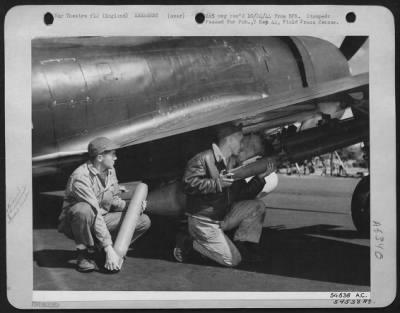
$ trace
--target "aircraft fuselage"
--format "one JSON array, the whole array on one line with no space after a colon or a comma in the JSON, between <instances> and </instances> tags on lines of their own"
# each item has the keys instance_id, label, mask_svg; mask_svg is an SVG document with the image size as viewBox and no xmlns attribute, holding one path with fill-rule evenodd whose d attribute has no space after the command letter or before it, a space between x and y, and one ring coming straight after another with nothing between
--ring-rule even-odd
<instances>
[{"instance_id":1,"label":"aircraft fuselage","mask_svg":"<svg viewBox=\"0 0 400 313\"><path fill-rule=\"evenodd\" d=\"M337 47L326 41L310 37L281 38L277 37L188 37L146 42L138 45L107 45L107 37L102 45L60 44L51 40L38 39L33 41L32 88L33 162L51 162L66 156L83 154L90 139L103 135L118 139L121 146L149 141L148 132L154 133L150 140L167 137L172 134L163 131L162 125L181 122L190 115L203 113L217 106L229 108L230 104L255 100L318 83L349 76L348 63ZM274 117L274 125L279 124L279 119L285 122L284 115ZM265 116L260 116L260 120L266 128ZM218 124L218 117L209 123Z\"/></svg>"}]
</instances>

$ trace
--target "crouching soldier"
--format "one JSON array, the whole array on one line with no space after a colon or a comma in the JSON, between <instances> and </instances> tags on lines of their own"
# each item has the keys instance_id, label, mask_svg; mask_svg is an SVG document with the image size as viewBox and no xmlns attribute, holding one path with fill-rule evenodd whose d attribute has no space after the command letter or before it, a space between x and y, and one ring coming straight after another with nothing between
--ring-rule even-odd
<instances>
[{"instance_id":1,"label":"crouching soldier","mask_svg":"<svg viewBox=\"0 0 400 313\"><path fill-rule=\"evenodd\" d=\"M75 241L77 252L77 270L81 272L89 272L97 269L94 254L96 246L105 252L105 260L104 269L114 272L119 270L120 256L118 256L113 247L113 240L116 236L128 205L125 201L120 198L120 189L114 168L114 164L117 159L115 150L119 147L106 137L98 137L89 143L88 148L89 160L77 168L70 177L66 187L63 208L59 219L60 223L58 229L68 237ZM142 213L138 221L133 237L132 242L141 236L151 225L149 217Z\"/></svg>"},{"instance_id":2,"label":"crouching soldier","mask_svg":"<svg viewBox=\"0 0 400 313\"><path fill-rule=\"evenodd\" d=\"M242 260L249 261L257 256L257 247L262 231L266 210L264 203L260 200L253 200L261 192L265 184L264 177L274 171L274 164L269 165L266 172L256 176L247 183L245 180L235 181L228 175L229 170L238 165L237 158L241 149L243 134L241 128L230 124L224 124L218 130L218 144L213 144L212 149L199 153L188 162L183 178L183 187L187 197L186 214L188 218L188 230L193 240L188 247L187 240L182 240L182 244L174 249L174 256L179 261L185 261L185 256L189 255L187 250L192 248L203 256L217 262L222 265L230 267L237 266ZM236 229L232 241L224 232L232 229Z\"/></svg>"}]
</instances>

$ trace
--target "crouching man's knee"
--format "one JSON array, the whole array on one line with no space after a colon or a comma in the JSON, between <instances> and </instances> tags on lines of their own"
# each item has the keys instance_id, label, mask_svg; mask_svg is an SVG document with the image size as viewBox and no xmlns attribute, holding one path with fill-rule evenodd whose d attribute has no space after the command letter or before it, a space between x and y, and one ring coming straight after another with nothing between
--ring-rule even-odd
<instances>
[{"instance_id":1,"label":"crouching man's knee","mask_svg":"<svg viewBox=\"0 0 400 313\"><path fill-rule=\"evenodd\" d=\"M95 213L92 207L87 203L81 202L76 204L70 209L70 213L72 216L72 222L78 222L88 224L92 224L95 218Z\"/></svg>"},{"instance_id":2,"label":"crouching man's knee","mask_svg":"<svg viewBox=\"0 0 400 313\"><path fill-rule=\"evenodd\" d=\"M228 267L232 268L237 266L241 263L241 259L237 259L235 260L231 260L230 262L226 262L224 265L227 267Z\"/></svg>"},{"instance_id":3,"label":"crouching man's knee","mask_svg":"<svg viewBox=\"0 0 400 313\"><path fill-rule=\"evenodd\" d=\"M261 200L254 200L254 206L253 208L256 213L260 215L261 215L265 214L266 210L266 206L264 202Z\"/></svg>"},{"instance_id":4,"label":"crouching man's knee","mask_svg":"<svg viewBox=\"0 0 400 313\"><path fill-rule=\"evenodd\" d=\"M223 265L227 267L235 267L239 265L241 263L242 259L242 258L239 252L235 253L230 257L228 259L227 257L223 258L222 262L222 266Z\"/></svg>"}]
</instances>

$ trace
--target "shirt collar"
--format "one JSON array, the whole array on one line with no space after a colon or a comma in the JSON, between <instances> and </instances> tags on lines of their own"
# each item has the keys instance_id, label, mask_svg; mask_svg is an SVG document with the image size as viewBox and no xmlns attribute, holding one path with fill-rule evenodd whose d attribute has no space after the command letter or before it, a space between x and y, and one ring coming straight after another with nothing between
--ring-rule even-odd
<instances>
[{"instance_id":1,"label":"shirt collar","mask_svg":"<svg viewBox=\"0 0 400 313\"><path fill-rule=\"evenodd\" d=\"M223 161L223 162L227 167L227 162L219 147L214 143L212 145L212 149L214 154L215 160L218 162Z\"/></svg>"},{"instance_id":2,"label":"shirt collar","mask_svg":"<svg viewBox=\"0 0 400 313\"><path fill-rule=\"evenodd\" d=\"M87 163L88 170L92 173L90 174L92 174L96 176L96 175L100 175L100 173L93 165L89 160ZM110 174L110 170L109 170L105 173L107 173L108 176Z\"/></svg>"}]
</instances>

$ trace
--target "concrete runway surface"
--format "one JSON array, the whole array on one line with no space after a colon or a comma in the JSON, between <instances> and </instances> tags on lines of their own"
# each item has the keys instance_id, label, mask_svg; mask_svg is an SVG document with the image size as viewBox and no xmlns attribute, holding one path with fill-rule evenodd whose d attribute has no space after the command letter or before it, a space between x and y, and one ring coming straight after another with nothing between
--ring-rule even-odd
<instances>
[{"instance_id":1,"label":"concrete runway surface","mask_svg":"<svg viewBox=\"0 0 400 313\"><path fill-rule=\"evenodd\" d=\"M181 264L174 261L172 257L176 224L174 219L152 216L152 229L133 245L127 256L121 272L116 274L106 274L98 272L83 274L74 269L75 248L74 243L56 230L57 216L60 210L59 200L42 198L34 204L34 263L34 290L170 291L359 291L368 291L370 287L370 241L358 235L352 223L350 212L350 204L352 193L359 179L315 176L290 176L280 175L279 185L274 192L263 198L268 209L261 241L263 261L250 265L242 265L237 268L224 268L214 263L203 261L190 264Z\"/></svg>"}]
</instances>

